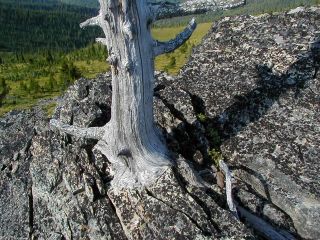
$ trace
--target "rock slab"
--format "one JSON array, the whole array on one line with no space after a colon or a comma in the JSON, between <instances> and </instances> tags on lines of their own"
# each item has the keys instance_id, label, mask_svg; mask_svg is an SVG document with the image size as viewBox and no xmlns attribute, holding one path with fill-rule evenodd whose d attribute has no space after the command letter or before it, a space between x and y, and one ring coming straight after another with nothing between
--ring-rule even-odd
<instances>
[{"instance_id":1,"label":"rock slab","mask_svg":"<svg viewBox=\"0 0 320 240\"><path fill-rule=\"evenodd\" d=\"M316 225L320 222L320 183L318 174L320 169L319 159L320 153L320 91L320 77L319 73L320 57L320 24L319 19L320 11L318 7L293 9L287 13L268 15L225 18L215 24L203 42L193 53L190 60L183 69L176 84L202 100L202 110L219 130L222 141L221 149L224 156L238 177L290 216L299 235L307 239L316 239L319 235L319 229Z\"/></svg>"}]
</instances>

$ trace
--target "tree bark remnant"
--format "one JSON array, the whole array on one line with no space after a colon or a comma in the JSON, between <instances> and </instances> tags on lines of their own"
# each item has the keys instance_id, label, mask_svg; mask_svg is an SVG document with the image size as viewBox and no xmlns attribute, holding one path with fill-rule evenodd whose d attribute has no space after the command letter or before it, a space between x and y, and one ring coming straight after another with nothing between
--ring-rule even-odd
<instances>
[{"instance_id":1,"label":"tree bark remnant","mask_svg":"<svg viewBox=\"0 0 320 240\"><path fill-rule=\"evenodd\" d=\"M160 133L154 123L153 114L154 64L155 56L172 51L179 47L190 37L196 26L193 18L184 31L168 42L161 42L153 40L150 33L150 27L156 15L145 0L99 0L101 6L99 15L86 21L79 26L83 27L96 25L102 28L106 37L97 41L107 46L108 50L108 60L111 66L112 76L112 96L111 119L104 127L82 128L62 123L54 119L50 121L51 126L69 134L84 138L91 138L99 140L96 146L109 160L112 164L114 175L112 185L122 188L127 188L147 185L153 182L172 164L167 147Z\"/></svg>"}]
</instances>

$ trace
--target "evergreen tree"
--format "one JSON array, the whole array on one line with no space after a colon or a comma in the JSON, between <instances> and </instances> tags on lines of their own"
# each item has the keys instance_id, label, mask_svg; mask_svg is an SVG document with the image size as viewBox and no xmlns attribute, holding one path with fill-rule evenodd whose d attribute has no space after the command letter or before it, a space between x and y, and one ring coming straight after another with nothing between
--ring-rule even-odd
<instances>
[{"instance_id":1,"label":"evergreen tree","mask_svg":"<svg viewBox=\"0 0 320 240\"><path fill-rule=\"evenodd\" d=\"M9 87L4 79L1 79L0 82L0 108L3 104L3 101L9 92L10 88Z\"/></svg>"},{"instance_id":2,"label":"evergreen tree","mask_svg":"<svg viewBox=\"0 0 320 240\"><path fill-rule=\"evenodd\" d=\"M53 63L54 61L54 59L50 50L48 50L46 54L46 62L49 63Z\"/></svg>"},{"instance_id":3,"label":"evergreen tree","mask_svg":"<svg viewBox=\"0 0 320 240\"><path fill-rule=\"evenodd\" d=\"M75 80L81 77L81 73L79 69L75 66L74 65L72 62L69 66L69 75L73 81L74 80Z\"/></svg>"},{"instance_id":4,"label":"evergreen tree","mask_svg":"<svg viewBox=\"0 0 320 240\"><path fill-rule=\"evenodd\" d=\"M32 78L31 78L29 82L29 92L33 93L37 93L35 94L39 93L40 89L40 86L38 82Z\"/></svg>"},{"instance_id":5,"label":"evergreen tree","mask_svg":"<svg viewBox=\"0 0 320 240\"><path fill-rule=\"evenodd\" d=\"M49 79L46 85L46 89L48 92L52 92L55 88L57 84L57 83L52 73L51 73L49 77Z\"/></svg>"},{"instance_id":6,"label":"evergreen tree","mask_svg":"<svg viewBox=\"0 0 320 240\"><path fill-rule=\"evenodd\" d=\"M169 69L174 67L176 64L176 58L173 56L172 55L168 64L168 67Z\"/></svg>"},{"instance_id":7,"label":"evergreen tree","mask_svg":"<svg viewBox=\"0 0 320 240\"><path fill-rule=\"evenodd\" d=\"M179 49L181 53L186 53L188 49L188 42L185 42Z\"/></svg>"},{"instance_id":8,"label":"evergreen tree","mask_svg":"<svg viewBox=\"0 0 320 240\"><path fill-rule=\"evenodd\" d=\"M60 71L60 81L61 89L64 90L72 83L76 80L76 79L81 77L81 73L79 69L72 63L68 63L64 61L61 66Z\"/></svg>"},{"instance_id":9,"label":"evergreen tree","mask_svg":"<svg viewBox=\"0 0 320 240\"><path fill-rule=\"evenodd\" d=\"M24 92L28 91L28 88L24 81L21 81L19 85L20 90Z\"/></svg>"},{"instance_id":10,"label":"evergreen tree","mask_svg":"<svg viewBox=\"0 0 320 240\"><path fill-rule=\"evenodd\" d=\"M25 58L23 53L21 51L20 56L20 60L21 62L25 62Z\"/></svg>"}]
</instances>

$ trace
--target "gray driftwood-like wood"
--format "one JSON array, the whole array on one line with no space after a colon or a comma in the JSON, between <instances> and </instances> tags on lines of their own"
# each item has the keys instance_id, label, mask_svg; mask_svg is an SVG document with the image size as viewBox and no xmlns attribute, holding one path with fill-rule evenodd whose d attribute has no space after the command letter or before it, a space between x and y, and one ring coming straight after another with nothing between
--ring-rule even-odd
<instances>
[{"instance_id":1,"label":"gray driftwood-like wood","mask_svg":"<svg viewBox=\"0 0 320 240\"><path fill-rule=\"evenodd\" d=\"M259 217L256 216L240 206L233 198L232 191L232 176L228 166L223 160L219 160L219 165L221 169L225 174L226 188L227 203L230 211L231 211L239 221L239 213L242 218L245 218L245 221L250 224L250 226L260 233L260 234L268 239L273 240L293 240L296 238L288 232L283 230L281 231L277 230L268 223Z\"/></svg>"},{"instance_id":2,"label":"gray driftwood-like wood","mask_svg":"<svg viewBox=\"0 0 320 240\"><path fill-rule=\"evenodd\" d=\"M274 240L295 240L296 238L290 234L291 233L285 231L281 231L281 232L262 219L256 216L245 209L239 206L238 205L238 210L241 216L244 217L246 222L250 224L252 228L253 228L257 231L267 239Z\"/></svg>"},{"instance_id":3,"label":"gray driftwood-like wood","mask_svg":"<svg viewBox=\"0 0 320 240\"><path fill-rule=\"evenodd\" d=\"M147 4L146 0L99 0L101 9L98 16L89 19L80 25L81 27L92 26L99 26L104 30L105 38L96 40L107 46L109 55L108 60L111 66L112 76L112 96L111 119L105 126L98 128L81 128L65 124L55 120L50 121L51 126L63 132L82 138L90 138L99 140L96 146L112 163L114 174L113 186L122 187L129 187L147 185L154 182L171 163L167 148L160 133L154 124L153 111L154 67L154 57L158 55L172 51L180 46L190 37L196 26L194 18L182 33L178 34L176 38L167 42L159 42L152 39L150 32L151 24L156 14Z\"/></svg>"},{"instance_id":4,"label":"gray driftwood-like wood","mask_svg":"<svg viewBox=\"0 0 320 240\"><path fill-rule=\"evenodd\" d=\"M219 165L222 171L224 172L226 181L226 189L227 203L230 210L236 217L238 220L239 218L236 206L233 200L232 189L232 176L230 171L226 163L222 160L220 160L219 163Z\"/></svg>"}]
</instances>

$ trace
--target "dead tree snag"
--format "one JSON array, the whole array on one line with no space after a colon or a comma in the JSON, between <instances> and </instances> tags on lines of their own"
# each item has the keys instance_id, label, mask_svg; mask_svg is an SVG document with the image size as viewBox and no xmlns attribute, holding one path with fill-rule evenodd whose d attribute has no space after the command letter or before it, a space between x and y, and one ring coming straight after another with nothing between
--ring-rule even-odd
<instances>
[{"instance_id":1,"label":"dead tree snag","mask_svg":"<svg viewBox=\"0 0 320 240\"><path fill-rule=\"evenodd\" d=\"M189 38L196 27L196 23L193 19L181 34L174 39L167 42L159 42L152 39L150 32L150 26L156 14L145 0L99 0L101 9L99 15L86 21L79 26L83 27L98 25L104 30L105 38L96 40L107 46L109 55L108 60L111 66L112 76L112 96L111 119L105 126L97 128L81 128L64 124L56 120L51 120L51 125L63 132L85 138L91 138L99 140L96 146L101 152L105 154L112 164L115 175L112 185L120 187L129 187L147 185L155 180L171 163L166 145L163 141L160 133L154 124L153 111L154 67L154 56L173 51L181 45Z\"/></svg>"}]
</instances>

